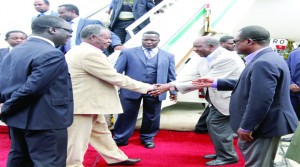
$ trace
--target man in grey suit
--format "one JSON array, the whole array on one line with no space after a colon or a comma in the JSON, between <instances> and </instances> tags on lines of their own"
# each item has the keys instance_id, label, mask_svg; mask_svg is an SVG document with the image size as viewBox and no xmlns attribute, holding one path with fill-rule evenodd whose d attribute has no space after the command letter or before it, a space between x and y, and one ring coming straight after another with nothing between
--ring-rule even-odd
<instances>
[{"instance_id":1,"label":"man in grey suit","mask_svg":"<svg viewBox=\"0 0 300 167\"><path fill-rule=\"evenodd\" d=\"M46 15L57 16L58 16L58 13L57 13L52 10L50 10L50 2L47 0L34 0L34 6L36 11L40 13L38 15L33 17L32 20L32 21L36 19L38 17Z\"/></svg>"},{"instance_id":2,"label":"man in grey suit","mask_svg":"<svg viewBox=\"0 0 300 167\"><path fill-rule=\"evenodd\" d=\"M218 40L209 36L197 37L193 44L194 48L193 50L201 57L193 61L198 61L191 69L190 73L167 85L161 85L162 92L166 89L174 89L182 93L187 93L194 90L198 90L199 89L192 85L191 81L201 76L204 77L210 77L223 78L236 79L239 77L245 66L243 62L237 54L221 47ZM215 154L209 154L204 156L205 159L213 159L205 164L208 166L216 166L237 163L238 161L238 157L233 145L232 130L230 126L229 111L229 106L231 91L216 91L210 88L203 91L206 93L206 99L209 103L209 112L206 120L208 131L215 148Z\"/></svg>"},{"instance_id":3,"label":"man in grey suit","mask_svg":"<svg viewBox=\"0 0 300 167\"><path fill-rule=\"evenodd\" d=\"M64 46L60 46L60 50L65 53L69 50L74 46L81 44L82 41L80 37L80 33L84 27L88 25L95 24L105 27L104 24L97 20L86 19L82 18L79 17L79 8L72 4L63 4L58 7L58 10L59 16L67 21L71 24L73 32L69 42ZM114 50L119 50L123 49L123 45L122 45L119 37L113 33L111 31L111 39L112 41L110 47ZM111 53L107 50L103 51L107 56Z\"/></svg>"},{"instance_id":4,"label":"man in grey suit","mask_svg":"<svg viewBox=\"0 0 300 167\"><path fill-rule=\"evenodd\" d=\"M281 136L294 132L299 122L291 104L289 92L290 78L289 69L284 59L279 54L275 52L269 47L270 35L269 31L262 27L254 25L242 28L236 35L234 42L238 53L247 55L245 58L247 65L238 80L203 78L198 79L193 81L193 84L198 87L209 86L217 88L219 90L232 90L230 105L230 115L231 127L238 135L238 146L244 157L246 167L274 167L274 161Z\"/></svg>"},{"instance_id":5,"label":"man in grey suit","mask_svg":"<svg viewBox=\"0 0 300 167\"><path fill-rule=\"evenodd\" d=\"M161 49L157 48L159 41L159 33L152 31L148 31L143 34L142 41L142 46L122 50L120 55L115 65L115 67L119 73L123 73L128 76L136 80L151 84L164 83L175 81L175 66L174 55ZM120 98L124 112L123 114L119 114L114 127L114 139L119 146L128 144L128 140L132 135L134 131L138 115L141 102L143 99L143 114L142 123L140 131L140 139L146 148L155 148L154 137L159 131L160 118L161 104L162 100L166 99L166 93L162 94L157 97L153 97L148 94L143 94L124 89L120 89ZM176 92L171 92L171 98L176 99Z\"/></svg>"}]
</instances>

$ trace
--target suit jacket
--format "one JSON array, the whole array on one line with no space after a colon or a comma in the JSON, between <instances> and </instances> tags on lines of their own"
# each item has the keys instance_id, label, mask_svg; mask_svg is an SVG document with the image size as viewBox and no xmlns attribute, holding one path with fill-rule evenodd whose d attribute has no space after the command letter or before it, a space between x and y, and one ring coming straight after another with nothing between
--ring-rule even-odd
<instances>
[{"instance_id":1,"label":"suit jacket","mask_svg":"<svg viewBox=\"0 0 300 167\"><path fill-rule=\"evenodd\" d=\"M234 88L231 96L230 109L230 115L231 125L234 131L236 131L240 128L253 131L253 137L269 137L282 136L294 132L298 123L297 117L290 102L289 90L290 80L289 69L284 59L270 48L266 48L258 53L245 68L240 77L235 83L233 80L228 81L224 80L218 80L218 89L222 90L227 89Z\"/></svg>"},{"instance_id":2,"label":"suit jacket","mask_svg":"<svg viewBox=\"0 0 300 167\"><path fill-rule=\"evenodd\" d=\"M122 50L118 59L115 65L115 67L119 73L123 73L128 76L139 81L144 81L145 79L145 74L146 62L144 52L141 46L137 47L125 49ZM176 79L175 68L174 55L170 53L163 50L159 49L158 54L157 79L157 83L162 84L168 83L173 81ZM124 89L120 89L120 95L126 98L135 99L141 98L141 94L139 93ZM166 93L162 93L164 94L159 95L159 100L161 101L165 99L166 99Z\"/></svg>"},{"instance_id":3,"label":"suit jacket","mask_svg":"<svg viewBox=\"0 0 300 167\"><path fill-rule=\"evenodd\" d=\"M49 12L52 12L48 15L55 16L59 17L59 14L56 12L52 10ZM33 21L39 16L34 16L31 21Z\"/></svg>"},{"instance_id":4,"label":"suit jacket","mask_svg":"<svg viewBox=\"0 0 300 167\"><path fill-rule=\"evenodd\" d=\"M287 62L290 71L291 79L290 84L298 84L296 85L300 86L300 71L299 73L300 67L300 48L297 49L292 51L289 55ZM291 96L296 96L300 97L300 93L295 93L291 91L290 90Z\"/></svg>"},{"instance_id":5,"label":"suit jacket","mask_svg":"<svg viewBox=\"0 0 300 167\"><path fill-rule=\"evenodd\" d=\"M137 20L145 14L155 6L154 2L151 0L134 0L133 9L132 9L133 11L134 19ZM120 14L123 3L123 0L114 0L112 1L113 5L113 11L111 16L109 28L113 28L118 19L118 18ZM141 29L145 27L146 25L150 23L150 19L148 19L146 20L138 26Z\"/></svg>"},{"instance_id":6,"label":"suit jacket","mask_svg":"<svg viewBox=\"0 0 300 167\"><path fill-rule=\"evenodd\" d=\"M215 78L219 78L238 79L245 66L241 58L234 52L229 51L221 47L219 47L213 52L209 55L211 59L209 68L207 63L208 63L206 58L199 58L194 60L199 62L194 64L198 66L189 68L193 70L189 74L185 75L181 80L180 77L177 81L173 82L180 93L187 93L194 90L199 90L192 85L191 81L197 78L202 77ZM231 91L218 91L213 88L209 88L209 98L211 102L218 110L220 112L225 115L229 115L229 105L230 101Z\"/></svg>"},{"instance_id":7,"label":"suit jacket","mask_svg":"<svg viewBox=\"0 0 300 167\"><path fill-rule=\"evenodd\" d=\"M95 20L85 19L81 18L79 21L75 37L76 38L75 41L76 45L82 44L81 43L82 41L80 37L80 34L83 28L89 25L95 24L105 27L102 22L98 21L99 20ZM112 31L111 33L111 38L112 44L111 42L111 47L114 48L115 46L122 45L121 42L120 38L115 34ZM60 46L59 48L64 54L65 52L64 47L62 46Z\"/></svg>"},{"instance_id":8,"label":"suit jacket","mask_svg":"<svg viewBox=\"0 0 300 167\"><path fill-rule=\"evenodd\" d=\"M110 63L106 56L102 52L102 51L91 45L86 43L83 43L79 45L74 47L65 55L68 63L71 75L73 87L74 97L74 114L110 114L121 113L123 112L119 97L118 92L117 86L135 91L142 93L147 93L148 88L152 86L151 85L136 81L124 75L117 73L117 72Z\"/></svg>"},{"instance_id":9,"label":"suit jacket","mask_svg":"<svg viewBox=\"0 0 300 167\"><path fill-rule=\"evenodd\" d=\"M59 129L67 128L73 122L73 102L71 80L68 71L68 67L63 54L49 43L41 39L32 37L23 43L17 46L6 55L0 68L0 86L1 102L3 102L1 118L3 122L4 122L9 126L23 129L36 130Z\"/></svg>"},{"instance_id":10,"label":"suit jacket","mask_svg":"<svg viewBox=\"0 0 300 167\"><path fill-rule=\"evenodd\" d=\"M0 51L0 65L1 63L3 58L9 51L9 47L7 48L1 48Z\"/></svg>"}]
</instances>

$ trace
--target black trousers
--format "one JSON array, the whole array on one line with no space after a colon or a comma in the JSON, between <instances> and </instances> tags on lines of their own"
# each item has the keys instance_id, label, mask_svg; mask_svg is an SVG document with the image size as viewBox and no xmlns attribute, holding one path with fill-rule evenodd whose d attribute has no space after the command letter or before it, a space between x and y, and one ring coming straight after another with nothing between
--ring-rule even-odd
<instances>
[{"instance_id":1,"label":"black trousers","mask_svg":"<svg viewBox=\"0 0 300 167\"><path fill-rule=\"evenodd\" d=\"M62 167L66 166L67 148L67 129L49 130L28 130L10 127L9 126L9 131L11 142L11 146L7 161L7 167Z\"/></svg>"},{"instance_id":2,"label":"black trousers","mask_svg":"<svg viewBox=\"0 0 300 167\"><path fill-rule=\"evenodd\" d=\"M202 114L199 119L195 127L195 133L208 133L207 125L206 120L206 119L208 115L210 110L208 106L207 106Z\"/></svg>"}]
</instances>

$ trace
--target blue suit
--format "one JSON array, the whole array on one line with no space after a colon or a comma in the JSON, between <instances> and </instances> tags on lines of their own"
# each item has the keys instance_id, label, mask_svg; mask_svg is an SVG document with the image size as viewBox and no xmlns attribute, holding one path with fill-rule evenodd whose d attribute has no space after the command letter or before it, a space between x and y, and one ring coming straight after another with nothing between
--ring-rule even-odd
<instances>
[{"instance_id":1,"label":"blue suit","mask_svg":"<svg viewBox=\"0 0 300 167\"><path fill-rule=\"evenodd\" d=\"M81 37L80 39L80 34L83 28L89 25L96 24L105 27L102 22L98 21L99 20L95 20L85 19L81 18L79 21L76 33L75 40L76 45L80 45L82 42ZM110 46L112 50L115 46L122 45L121 42L120 38L112 32L111 33L111 40L112 42ZM64 53L66 53L64 49L64 47L60 46L60 50ZM110 53L106 50L104 53L108 56L109 54Z\"/></svg>"},{"instance_id":2,"label":"blue suit","mask_svg":"<svg viewBox=\"0 0 300 167\"><path fill-rule=\"evenodd\" d=\"M242 73L238 81L218 79L218 90L228 90L233 89L230 104L230 118L232 129L236 132L240 128L253 131L253 138L263 138L286 135L294 132L297 126L298 121L290 101L289 92L289 88L290 76L285 74L289 74L289 69L281 56L273 52L271 48L267 48L258 53L246 67Z\"/></svg>"},{"instance_id":3,"label":"blue suit","mask_svg":"<svg viewBox=\"0 0 300 167\"><path fill-rule=\"evenodd\" d=\"M297 49L291 52L288 58L287 63L289 67L291 78L290 84L295 84L299 86L300 86L300 48ZM298 120L300 120L300 94L298 91L297 93L295 92L290 91L291 100L292 104L297 116Z\"/></svg>"},{"instance_id":4,"label":"blue suit","mask_svg":"<svg viewBox=\"0 0 300 167\"><path fill-rule=\"evenodd\" d=\"M135 128L137 118L142 98L143 100L143 118L140 133L141 134L140 139L144 142L152 141L154 137L157 133L159 129L160 116L161 106L161 101L166 99L166 93L161 94L157 97L153 97L149 95L135 92L125 89L120 89L120 97L124 113L119 115L114 128L115 129L114 138L117 143L126 143L131 136ZM128 76L136 80L149 83L147 80L150 79L146 77L148 64L142 47L131 48L122 50L120 55L115 65L115 67L119 73L123 73ZM158 54L151 59L157 59L156 75L151 84L157 83L162 84L168 83L173 81L176 79L175 74L175 68L174 55L163 50L159 49Z\"/></svg>"},{"instance_id":5,"label":"blue suit","mask_svg":"<svg viewBox=\"0 0 300 167\"><path fill-rule=\"evenodd\" d=\"M3 57L9 52L9 48L1 48L0 51L0 64L1 64Z\"/></svg>"},{"instance_id":6,"label":"blue suit","mask_svg":"<svg viewBox=\"0 0 300 167\"><path fill-rule=\"evenodd\" d=\"M10 130L10 136L13 143L8 159L8 166L33 166L32 163L36 166L52 166L49 164L53 163L53 166L64 166L66 162L67 132L67 128L72 124L73 118L73 101L71 81L68 71L68 67L63 54L49 43L41 39L32 37L23 43L15 47L3 60L0 70L0 86L1 102L3 103L1 115L1 120L9 126ZM41 159L34 156L43 157L45 158ZM31 159L34 162L27 161ZM57 136L60 136L58 140ZM57 158L55 155L59 155Z\"/></svg>"}]
</instances>

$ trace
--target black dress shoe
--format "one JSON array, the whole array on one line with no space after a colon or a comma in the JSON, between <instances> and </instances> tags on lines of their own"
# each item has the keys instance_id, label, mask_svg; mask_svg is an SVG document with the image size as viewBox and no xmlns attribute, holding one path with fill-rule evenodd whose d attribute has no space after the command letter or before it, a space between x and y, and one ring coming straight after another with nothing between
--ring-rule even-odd
<instances>
[{"instance_id":1,"label":"black dress shoe","mask_svg":"<svg viewBox=\"0 0 300 167\"><path fill-rule=\"evenodd\" d=\"M147 148L151 149L155 147L155 146L154 142L150 141L148 142L143 142L144 147Z\"/></svg>"},{"instance_id":2,"label":"black dress shoe","mask_svg":"<svg viewBox=\"0 0 300 167\"><path fill-rule=\"evenodd\" d=\"M216 154L207 154L209 155L205 155L204 158L207 159L216 159L217 158Z\"/></svg>"},{"instance_id":3,"label":"black dress shoe","mask_svg":"<svg viewBox=\"0 0 300 167\"><path fill-rule=\"evenodd\" d=\"M118 165L123 166L127 166L132 165L141 161L141 159L140 158L134 159L128 158L127 160L115 163L109 164L107 165L110 166L117 166Z\"/></svg>"},{"instance_id":4,"label":"black dress shoe","mask_svg":"<svg viewBox=\"0 0 300 167\"><path fill-rule=\"evenodd\" d=\"M238 162L238 160L213 160L206 163L207 166L217 166L229 164L234 164Z\"/></svg>"}]
</instances>

